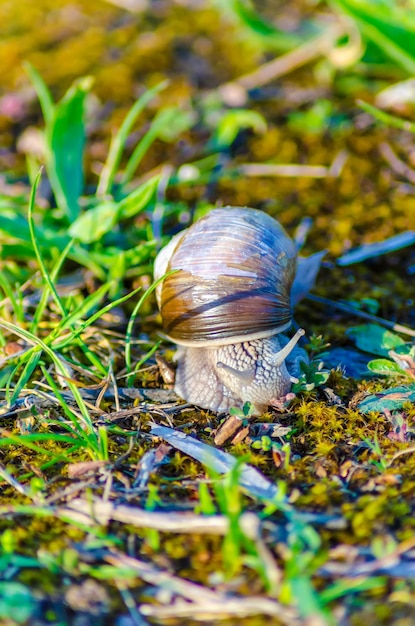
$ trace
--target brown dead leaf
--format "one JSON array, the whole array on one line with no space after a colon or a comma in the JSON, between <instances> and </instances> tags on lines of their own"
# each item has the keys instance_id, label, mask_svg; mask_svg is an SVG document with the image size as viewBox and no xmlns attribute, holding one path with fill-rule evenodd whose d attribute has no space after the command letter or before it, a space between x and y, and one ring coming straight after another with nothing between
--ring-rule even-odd
<instances>
[{"instance_id":1,"label":"brown dead leaf","mask_svg":"<svg viewBox=\"0 0 415 626\"><path fill-rule=\"evenodd\" d=\"M346 460L340 467L339 473L340 477L345 478L347 478L351 470L354 468L355 464L354 462L350 460Z\"/></svg>"},{"instance_id":2,"label":"brown dead leaf","mask_svg":"<svg viewBox=\"0 0 415 626\"><path fill-rule=\"evenodd\" d=\"M276 448L272 448L272 457L275 467L278 468L282 466L284 462L286 456L284 452L281 450Z\"/></svg>"},{"instance_id":3,"label":"brown dead leaf","mask_svg":"<svg viewBox=\"0 0 415 626\"><path fill-rule=\"evenodd\" d=\"M222 445L239 431L243 426L243 420L239 417L235 415L230 415L221 425L216 432L214 439L214 444L220 446Z\"/></svg>"},{"instance_id":4,"label":"brown dead leaf","mask_svg":"<svg viewBox=\"0 0 415 626\"><path fill-rule=\"evenodd\" d=\"M158 366L161 377L163 381L169 388L173 387L175 380L175 369L161 355L156 354L155 358Z\"/></svg>"},{"instance_id":5,"label":"brown dead leaf","mask_svg":"<svg viewBox=\"0 0 415 626\"><path fill-rule=\"evenodd\" d=\"M324 461L320 461L317 461L315 468L315 473L317 477L322 478L326 478L327 476L327 471L324 466Z\"/></svg>"},{"instance_id":6,"label":"brown dead leaf","mask_svg":"<svg viewBox=\"0 0 415 626\"><path fill-rule=\"evenodd\" d=\"M402 482L399 477L393 474L382 474L375 477L370 478L365 485L361 486L361 491L370 493L373 492L382 492L389 486L394 486L399 484Z\"/></svg>"},{"instance_id":7,"label":"brown dead leaf","mask_svg":"<svg viewBox=\"0 0 415 626\"><path fill-rule=\"evenodd\" d=\"M9 341L4 347L4 352L7 356L11 356L18 353L23 351L24 347L17 342L13 341Z\"/></svg>"},{"instance_id":8,"label":"brown dead leaf","mask_svg":"<svg viewBox=\"0 0 415 626\"><path fill-rule=\"evenodd\" d=\"M248 435L250 430L249 426L246 426L240 430L231 441L232 444L235 445L245 440L245 439Z\"/></svg>"},{"instance_id":9,"label":"brown dead leaf","mask_svg":"<svg viewBox=\"0 0 415 626\"><path fill-rule=\"evenodd\" d=\"M84 462L75 463L68 465L67 471L70 478L79 478L87 474L91 473L95 474L102 468L109 464L105 461L88 461Z\"/></svg>"}]
</instances>

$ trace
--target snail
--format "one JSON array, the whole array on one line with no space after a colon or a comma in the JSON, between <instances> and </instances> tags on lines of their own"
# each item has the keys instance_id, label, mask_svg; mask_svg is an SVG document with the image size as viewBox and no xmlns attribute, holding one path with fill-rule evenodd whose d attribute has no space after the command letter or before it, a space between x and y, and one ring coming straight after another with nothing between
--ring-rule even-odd
<instances>
[{"instance_id":1,"label":"snail","mask_svg":"<svg viewBox=\"0 0 415 626\"><path fill-rule=\"evenodd\" d=\"M307 360L305 351L296 344L305 331L300 328L290 340L282 333L291 326L291 289L296 269L296 249L292 241L278 222L264 212L252 208L228 207L213 210L187 229L177 234L159 253L155 261L154 273L156 281L173 270L157 287L156 293L165 335L178 345L175 392L188 402L216 412L228 411L230 407L251 402L253 415L262 414L270 405L279 406L294 395L288 393L300 370L299 360Z\"/></svg>"}]
</instances>

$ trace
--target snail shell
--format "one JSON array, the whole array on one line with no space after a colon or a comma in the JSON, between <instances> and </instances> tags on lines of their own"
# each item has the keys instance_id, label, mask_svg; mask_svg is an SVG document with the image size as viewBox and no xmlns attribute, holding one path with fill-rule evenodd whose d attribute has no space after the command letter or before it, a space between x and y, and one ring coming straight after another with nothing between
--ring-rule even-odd
<instances>
[{"instance_id":1,"label":"snail shell","mask_svg":"<svg viewBox=\"0 0 415 626\"><path fill-rule=\"evenodd\" d=\"M176 236L158 255L155 265L155 279L172 270L180 270L166 278L156 291L165 334L179 344L187 346L202 346L225 345L253 339L266 338L281 332L291 326L291 311L290 292L296 269L296 251L293 243L279 223L261 211L248 208L229 207L213 210L185 231Z\"/></svg>"}]
</instances>

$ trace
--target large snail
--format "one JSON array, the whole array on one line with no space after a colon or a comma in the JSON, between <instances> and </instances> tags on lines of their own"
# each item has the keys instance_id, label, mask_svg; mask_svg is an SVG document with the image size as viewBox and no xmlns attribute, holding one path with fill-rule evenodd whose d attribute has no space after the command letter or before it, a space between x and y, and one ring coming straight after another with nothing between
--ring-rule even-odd
<instances>
[{"instance_id":1,"label":"large snail","mask_svg":"<svg viewBox=\"0 0 415 626\"><path fill-rule=\"evenodd\" d=\"M179 346L176 355L178 364L175 386L176 393L190 403L218 412L226 411L233 406L241 406L248 401L253 405L253 414L260 414L270 405L280 405L288 395L294 378L299 372L299 360L306 359L305 352L295 344L304 333L301 329L290 340L281 333L291 326L291 288L296 269L296 250L293 243L279 223L264 212L250 208L228 207L213 210L187 229L175 236L156 258L154 274L157 279L174 269L160 284L156 292L165 334Z\"/></svg>"}]
</instances>

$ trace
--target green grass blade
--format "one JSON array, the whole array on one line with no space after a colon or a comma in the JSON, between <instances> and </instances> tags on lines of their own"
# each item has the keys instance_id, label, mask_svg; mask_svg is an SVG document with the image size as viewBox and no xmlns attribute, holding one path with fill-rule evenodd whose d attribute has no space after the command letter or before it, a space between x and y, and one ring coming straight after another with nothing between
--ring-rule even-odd
<instances>
[{"instance_id":1,"label":"green grass blade","mask_svg":"<svg viewBox=\"0 0 415 626\"><path fill-rule=\"evenodd\" d=\"M385 112L378 108L368 103L358 99L357 103L363 110L372 115L378 120L389 126L397 128L414 133L415 133L415 123L409 121L395 116Z\"/></svg>"},{"instance_id":2,"label":"green grass blade","mask_svg":"<svg viewBox=\"0 0 415 626\"><path fill-rule=\"evenodd\" d=\"M92 84L92 77L86 77L77 81L73 84L59 103L55 105L53 117L46 126L46 134L48 154L47 163L48 175L59 207L66 215L71 224L80 214L79 198L83 191L84 184L83 163L83 154L86 137L84 120L85 98Z\"/></svg>"},{"instance_id":3,"label":"green grass blade","mask_svg":"<svg viewBox=\"0 0 415 626\"><path fill-rule=\"evenodd\" d=\"M145 135L142 138L137 145L129 159L122 177L122 184L126 184L131 181L140 163L151 146L157 138L157 129L152 125Z\"/></svg>"},{"instance_id":4,"label":"green grass blade","mask_svg":"<svg viewBox=\"0 0 415 626\"><path fill-rule=\"evenodd\" d=\"M127 219L135 216L147 206L152 199L156 191L160 181L161 176L157 175L152 177L141 185L131 193L119 202L118 207L120 219Z\"/></svg>"},{"instance_id":5,"label":"green grass blade","mask_svg":"<svg viewBox=\"0 0 415 626\"><path fill-rule=\"evenodd\" d=\"M74 337L79 336L86 328L92 324L104 314L116 306L126 301L138 293L141 289L141 286L128 294L117 299L113 301L95 313L86 320L72 333L70 337L65 338L62 340L55 340L53 347L56 349L61 349L66 346L73 341ZM1 327L1 320L0 325Z\"/></svg>"},{"instance_id":6,"label":"green grass blade","mask_svg":"<svg viewBox=\"0 0 415 626\"><path fill-rule=\"evenodd\" d=\"M65 316L66 312L54 285L43 261L37 242L34 222L33 217L33 212L37 188L42 174L41 170L37 176L31 191L29 204L28 219L31 241L42 276L50 291L56 303L62 314Z\"/></svg>"},{"instance_id":7,"label":"green grass blade","mask_svg":"<svg viewBox=\"0 0 415 626\"><path fill-rule=\"evenodd\" d=\"M148 351L137 363L132 373L133 375L134 376L148 359L155 353L161 344L163 340L158 340ZM132 386L128 384L127 382L127 386Z\"/></svg>"},{"instance_id":8,"label":"green grass blade","mask_svg":"<svg viewBox=\"0 0 415 626\"><path fill-rule=\"evenodd\" d=\"M135 103L130 110L123 122L119 130L114 137L111 143L107 160L101 173L97 189L97 196L104 196L110 193L114 180L128 136L137 118L151 100L162 90L167 86L167 81L163 81L151 89L147 90Z\"/></svg>"},{"instance_id":9,"label":"green grass blade","mask_svg":"<svg viewBox=\"0 0 415 626\"><path fill-rule=\"evenodd\" d=\"M86 250L79 245L75 243L73 247L68 256L71 260L86 268L94 274L100 281L104 282L107 277L105 270L98 260L96 255L90 250Z\"/></svg>"},{"instance_id":10,"label":"green grass blade","mask_svg":"<svg viewBox=\"0 0 415 626\"><path fill-rule=\"evenodd\" d=\"M132 312L126 329L125 350L125 360L127 373L131 373L132 369L131 358L131 342L133 330L137 316L141 307L150 294L151 294L164 279L172 274L176 273L179 270L173 270L163 276L152 284L141 297L135 306ZM127 387L131 385L134 374L127 378Z\"/></svg>"},{"instance_id":11,"label":"green grass blade","mask_svg":"<svg viewBox=\"0 0 415 626\"><path fill-rule=\"evenodd\" d=\"M323 605L325 605L342 597L367 591L381 587L385 584L385 576L368 576L362 575L355 578L346 578L336 581L326 588L320 591L320 600Z\"/></svg>"},{"instance_id":12,"label":"green grass blade","mask_svg":"<svg viewBox=\"0 0 415 626\"><path fill-rule=\"evenodd\" d=\"M4 320L0 320L0 325L18 336L23 338L32 345L43 350L48 355L55 367L58 373L67 381L68 387L72 393L81 411L88 428L92 431L93 429L89 414L84 402L77 388L74 384L67 380L67 372L61 361L52 348L43 341L28 331ZM26 351L26 356L32 357L31 356L32 351Z\"/></svg>"},{"instance_id":13,"label":"green grass blade","mask_svg":"<svg viewBox=\"0 0 415 626\"><path fill-rule=\"evenodd\" d=\"M84 425L68 404L62 394L62 389L60 388L52 377L48 369L42 366L41 369L47 383L50 387L64 413L71 423L72 427L62 424L62 427L71 432L76 433L77 437L80 437L85 443L88 442L87 432L84 429Z\"/></svg>"},{"instance_id":14,"label":"green grass blade","mask_svg":"<svg viewBox=\"0 0 415 626\"><path fill-rule=\"evenodd\" d=\"M107 370L102 362L97 356L89 347L86 343L83 342L81 338L77 338L77 344L91 364L101 375L105 377L107 374Z\"/></svg>"},{"instance_id":15,"label":"green grass blade","mask_svg":"<svg viewBox=\"0 0 415 626\"><path fill-rule=\"evenodd\" d=\"M31 332L36 333L46 307L50 293L50 289L48 281L46 282L38 305L35 311L33 318L32 323L30 327ZM59 256L50 274L50 281L53 285L56 280L63 263L67 256L72 246L73 241L71 240Z\"/></svg>"},{"instance_id":16,"label":"green grass blade","mask_svg":"<svg viewBox=\"0 0 415 626\"><path fill-rule=\"evenodd\" d=\"M107 461L109 459L108 444L108 431L106 426L99 426L98 430L99 452L99 460Z\"/></svg>"},{"instance_id":17,"label":"green grass blade","mask_svg":"<svg viewBox=\"0 0 415 626\"><path fill-rule=\"evenodd\" d=\"M270 21L265 19L253 9L254 4L246 0L231 0L227 2L222 2L222 0L216 0L215 5L226 14L230 14L239 27L245 29L245 34L259 41L266 49L270 49L288 50L300 45L304 41L299 34L290 33L279 29Z\"/></svg>"},{"instance_id":18,"label":"green grass blade","mask_svg":"<svg viewBox=\"0 0 415 626\"><path fill-rule=\"evenodd\" d=\"M10 400L12 395L11 388L13 380L19 369L19 363L12 368L11 367L10 373L5 384L5 397L7 402L9 406L11 406L11 402ZM22 362L21 360L20 363Z\"/></svg>"},{"instance_id":19,"label":"green grass blade","mask_svg":"<svg viewBox=\"0 0 415 626\"><path fill-rule=\"evenodd\" d=\"M25 62L24 66L30 78L35 89L41 106L44 119L47 125L51 123L54 112L54 103L50 91L37 70L29 62Z\"/></svg>"},{"instance_id":20,"label":"green grass blade","mask_svg":"<svg viewBox=\"0 0 415 626\"><path fill-rule=\"evenodd\" d=\"M31 154L26 154L25 160L27 173L30 185L32 185L41 166L42 165L38 158ZM43 115L45 119L45 114L43 114Z\"/></svg>"},{"instance_id":21,"label":"green grass blade","mask_svg":"<svg viewBox=\"0 0 415 626\"><path fill-rule=\"evenodd\" d=\"M3 291L5 295L9 300L12 306L15 318L19 323L23 324L25 320L24 309L21 300L18 296L17 290L13 288L5 273L0 271L0 287Z\"/></svg>"},{"instance_id":22,"label":"green grass blade","mask_svg":"<svg viewBox=\"0 0 415 626\"><path fill-rule=\"evenodd\" d=\"M365 0L334 0L334 5L336 5L353 18L367 40L371 41L377 46L391 59L411 75L415 74L415 22L414 15L402 8L397 3L389 2L376 2Z\"/></svg>"},{"instance_id":23,"label":"green grass blade","mask_svg":"<svg viewBox=\"0 0 415 626\"><path fill-rule=\"evenodd\" d=\"M71 410L68 406L58 387L43 367L43 372L49 384L53 390L62 408L74 426L76 432L82 444L93 460L100 459L100 449L99 438L94 426L87 407L81 395L79 388L71 381L66 378L66 382L67 386L74 398L74 400L80 411L82 417L78 418Z\"/></svg>"},{"instance_id":24,"label":"green grass blade","mask_svg":"<svg viewBox=\"0 0 415 626\"><path fill-rule=\"evenodd\" d=\"M37 366L42 355L42 350L38 350L31 353L30 357L26 364L20 377L14 388L12 395L10 396L9 403L11 405L16 401L20 394L23 388L26 386L30 379L33 372Z\"/></svg>"},{"instance_id":25,"label":"green grass blade","mask_svg":"<svg viewBox=\"0 0 415 626\"><path fill-rule=\"evenodd\" d=\"M46 352L53 362L57 362L61 371L60 373L64 376L66 376L66 372L62 366L51 348L43 341L39 338L34 335L30 332L12 323L7 321L0 318L0 327L2 327L14 334L24 339L33 346L37 346ZM25 353L30 355L30 350Z\"/></svg>"},{"instance_id":26,"label":"green grass blade","mask_svg":"<svg viewBox=\"0 0 415 626\"><path fill-rule=\"evenodd\" d=\"M38 441L48 441L52 440L61 443L68 443L73 444L75 440L71 437L54 433L35 433L27 435L15 435L9 432L8 436L0 439L0 447L5 447L9 445L22 445L34 451L49 457L55 457L62 461L70 461L71 459L61 452L57 455L56 451L52 451L38 446L33 442Z\"/></svg>"},{"instance_id":27,"label":"green grass blade","mask_svg":"<svg viewBox=\"0 0 415 626\"><path fill-rule=\"evenodd\" d=\"M65 317L51 333L50 336L53 339L57 337L61 332L71 327L80 320L102 300L110 287L109 283L102 285L93 293L83 300L79 306L73 311Z\"/></svg>"},{"instance_id":28,"label":"green grass blade","mask_svg":"<svg viewBox=\"0 0 415 626\"><path fill-rule=\"evenodd\" d=\"M168 142L174 141L180 134L192 126L194 122L194 116L191 111L187 111L177 107L167 107L159 111L155 117L149 129L138 144L129 159L122 178L122 183L125 184L132 179L141 161L154 141L158 138Z\"/></svg>"},{"instance_id":29,"label":"green grass blade","mask_svg":"<svg viewBox=\"0 0 415 626\"><path fill-rule=\"evenodd\" d=\"M73 433L75 437L80 441L79 445L86 449L93 459L100 458L99 453L99 439L94 427L87 408L83 400L77 387L69 381L68 385L82 414L82 420L77 416L68 405L63 396L60 389L49 373L46 368L42 368L43 373L63 411L72 424L73 430L67 425L66 429Z\"/></svg>"}]
</instances>

